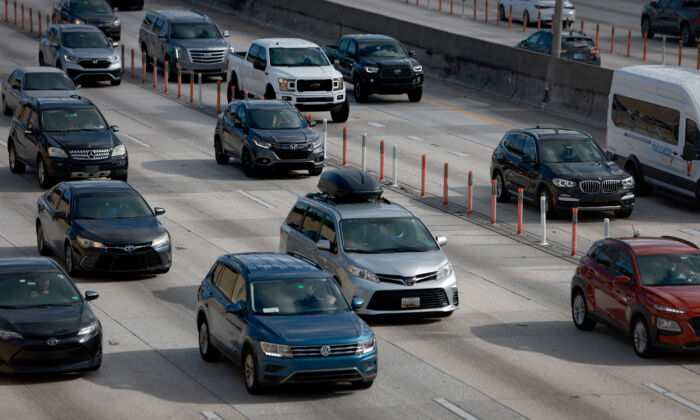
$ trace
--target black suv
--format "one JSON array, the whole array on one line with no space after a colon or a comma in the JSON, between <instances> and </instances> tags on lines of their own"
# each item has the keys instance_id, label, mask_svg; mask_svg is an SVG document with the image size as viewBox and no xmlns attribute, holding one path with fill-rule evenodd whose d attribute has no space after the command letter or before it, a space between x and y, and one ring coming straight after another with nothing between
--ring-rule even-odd
<instances>
[{"instance_id":1,"label":"black suv","mask_svg":"<svg viewBox=\"0 0 700 420\"><path fill-rule=\"evenodd\" d=\"M39 184L43 188L48 188L54 184L56 179L80 179L100 177L108 177L123 181L127 181L128 160L126 148L114 133L118 131L118 126L109 126L103 116L94 104L85 98L76 96L65 98L49 98L29 99L22 102L12 120L7 143L10 169L14 173L23 173L26 165L36 167Z\"/></svg>"},{"instance_id":2,"label":"black suv","mask_svg":"<svg viewBox=\"0 0 700 420\"><path fill-rule=\"evenodd\" d=\"M320 137L311 130L310 126L295 107L289 101L273 100L251 100L249 101L234 101L228 105L217 121L214 143L216 161L220 164L227 164L230 157L239 158L246 176L253 176L259 168L307 169L310 175L320 175L324 165L324 149Z\"/></svg>"},{"instance_id":3,"label":"black suv","mask_svg":"<svg viewBox=\"0 0 700 420\"><path fill-rule=\"evenodd\" d=\"M545 196L547 218L554 218L562 208L577 208L581 211L615 211L616 217L630 217L634 203L634 181L631 176L610 160L589 134L583 131L554 128L542 128L538 127L530 129L517 129L508 131L492 154L491 170L492 178L497 181L498 201L505 202L509 201L511 195L517 195L518 188L523 188L525 200L539 204L539 196Z\"/></svg>"},{"instance_id":4,"label":"black suv","mask_svg":"<svg viewBox=\"0 0 700 420\"><path fill-rule=\"evenodd\" d=\"M119 41L121 37L121 22L111 6L105 0L62 0L58 3L54 4L52 12L52 21L58 23L88 24L99 28L106 36L114 41Z\"/></svg>"},{"instance_id":5,"label":"black suv","mask_svg":"<svg viewBox=\"0 0 700 420\"><path fill-rule=\"evenodd\" d=\"M657 1L652 1L643 8L641 20L641 29L642 33L646 33L649 39L654 37L655 33L674 35L679 35L686 46L693 46L698 35L698 24L700 24L700 0L661 0Z\"/></svg>"},{"instance_id":6,"label":"black suv","mask_svg":"<svg viewBox=\"0 0 700 420\"><path fill-rule=\"evenodd\" d=\"M576 30L562 31L561 54L561 58L584 62L588 64L601 66L600 49L596 47L594 40L589 36L583 32ZM551 54L552 50L552 41L553 35L551 30L545 29L536 32L526 39L517 44L516 47L546 54Z\"/></svg>"}]
</instances>

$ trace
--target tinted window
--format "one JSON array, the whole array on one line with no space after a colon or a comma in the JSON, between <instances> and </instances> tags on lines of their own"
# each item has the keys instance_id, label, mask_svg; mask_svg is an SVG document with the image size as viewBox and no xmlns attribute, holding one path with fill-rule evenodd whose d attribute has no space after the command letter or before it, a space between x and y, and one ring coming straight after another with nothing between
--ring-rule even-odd
<instances>
[{"instance_id":1,"label":"tinted window","mask_svg":"<svg viewBox=\"0 0 700 420\"><path fill-rule=\"evenodd\" d=\"M376 59L400 59L406 57L406 53L403 47L398 42L392 41L373 41L369 42L361 42L359 48L359 55L361 58Z\"/></svg>"},{"instance_id":2,"label":"tinted window","mask_svg":"<svg viewBox=\"0 0 700 420\"><path fill-rule=\"evenodd\" d=\"M340 221L340 228L343 247L346 252L369 253L423 252L437 250L438 246L431 234L419 219L411 217L404 218L376 218L346 219Z\"/></svg>"},{"instance_id":3,"label":"tinted window","mask_svg":"<svg viewBox=\"0 0 700 420\"><path fill-rule=\"evenodd\" d=\"M270 66L292 67L325 66L330 65L329 61L321 49L317 47L307 47L303 48L269 48Z\"/></svg>"},{"instance_id":4,"label":"tinted window","mask_svg":"<svg viewBox=\"0 0 700 420\"><path fill-rule=\"evenodd\" d=\"M74 90L75 86L67 76L65 73L55 73L29 73L25 75L23 89L26 90Z\"/></svg>"},{"instance_id":5,"label":"tinted window","mask_svg":"<svg viewBox=\"0 0 700 420\"><path fill-rule=\"evenodd\" d=\"M301 232L306 236L312 240L316 241L318 235L321 227L322 221L325 215L317 210L312 208L310 208L307 212L302 225Z\"/></svg>"},{"instance_id":6,"label":"tinted window","mask_svg":"<svg viewBox=\"0 0 700 420\"><path fill-rule=\"evenodd\" d=\"M237 273L237 278L233 290L231 297L231 302L241 304L241 306L245 307L246 300L246 280L241 274Z\"/></svg>"},{"instance_id":7,"label":"tinted window","mask_svg":"<svg viewBox=\"0 0 700 420\"><path fill-rule=\"evenodd\" d=\"M630 279L634 279L634 270L631 258L627 252L622 250L618 250L617 257L615 264L615 272L617 275L630 277Z\"/></svg>"},{"instance_id":8,"label":"tinted window","mask_svg":"<svg viewBox=\"0 0 700 420\"><path fill-rule=\"evenodd\" d=\"M600 162L608 160L602 151L592 139L548 139L539 141L541 162L548 163L579 162Z\"/></svg>"},{"instance_id":9,"label":"tinted window","mask_svg":"<svg viewBox=\"0 0 700 420\"><path fill-rule=\"evenodd\" d=\"M80 293L65 275L57 269L56 270L25 273L0 274L0 306L6 307L17 308L32 306L66 306L81 303Z\"/></svg>"},{"instance_id":10,"label":"tinted window","mask_svg":"<svg viewBox=\"0 0 700 420\"><path fill-rule=\"evenodd\" d=\"M41 115L42 121L42 125L45 131L94 131L105 130L107 125L98 111L92 107L79 107L75 108L65 108L44 110Z\"/></svg>"},{"instance_id":11,"label":"tinted window","mask_svg":"<svg viewBox=\"0 0 700 420\"><path fill-rule=\"evenodd\" d=\"M29 105L25 105L17 109L14 117L18 119L20 123L26 126L27 125L31 109Z\"/></svg>"},{"instance_id":12,"label":"tinted window","mask_svg":"<svg viewBox=\"0 0 700 420\"><path fill-rule=\"evenodd\" d=\"M249 50L247 57L247 61L251 62L251 63L256 61L260 48L262 48L257 45L253 44Z\"/></svg>"},{"instance_id":13,"label":"tinted window","mask_svg":"<svg viewBox=\"0 0 700 420\"><path fill-rule=\"evenodd\" d=\"M349 41L348 39L342 39L338 47L338 51L341 53L345 54L346 52Z\"/></svg>"},{"instance_id":14,"label":"tinted window","mask_svg":"<svg viewBox=\"0 0 700 420\"><path fill-rule=\"evenodd\" d=\"M525 136L521 135L514 135L514 138L507 149L512 153L517 155L521 155L523 150L523 148L525 141Z\"/></svg>"},{"instance_id":15,"label":"tinted window","mask_svg":"<svg viewBox=\"0 0 700 420\"><path fill-rule=\"evenodd\" d=\"M47 201L55 207L59 203L61 195L62 195L63 189L59 187L56 187L51 193L47 195Z\"/></svg>"},{"instance_id":16,"label":"tinted window","mask_svg":"<svg viewBox=\"0 0 700 420\"><path fill-rule=\"evenodd\" d=\"M153 213L144 200L139 194L134 191L107 191L84 193L75 197L74 200L75 219L121 219L153 217Z\"/></svg>"},{"instance_id":17,"label":"tinted window","mask_svg":"<svg viewBox=\"0 0 700 420\"><path fill-rule=\"evenodd\" d=\"M235 114L239 105L237 104L235 105L233 105L226 108L225 116L228 120L233 121L235 120Z\"/></svg>"},{"instance_id":18,"label":"tinted window","mask_svg":"<svg viewBox=\"0 0 700 420\"><path fill-rule=\"evenodd\" d=\"M320 233L319 240L323 239L328 240L331 244L331 248L335 253L336 245L336 234L333 220L331 216L327 216L323 222Z\"/></svg>"},{"instance_id":19,"label":"tinted window","mask_svg":"<svg viewBox=\"0 0 700 420\"><path fill-rule=\"evenodd\" d=\"M297 230L300 228L302 219L308 207L306 204L298 203L291 211L288 216L286 222L287 225Z\"/></svg>"},{"instance_id":20,"label":"tinted window","mask_svg":"<svg viewBox=\"0 0 700 420\"><path fill-rule=\"evenodd\" d=\"M313 278L305 279L259 280L251 283L251 302L254 313L261 315L273 315L277 316L290 315L329 314L348 312L350 308L335 280L331 278Z\"/></svg>"},{"instance_id":21,"label":"tinted window","mask_svg":"<svg viewBox=\"0 0 700 420\"><path fill-rule=\"evenodd\" d=\"M662 255L645 255L637 257L637 263L642 284L648 286L661 286L670 285L674 286L693 285L700 285L700 254L666 254Z\"/></svg>"},{"instance_id":22,"label":"tinted window","mask_svg":"<svg viewBox=\"0 0 700 420\"><path fill-rule=\"evenodd\" d=\"M171 26L171 38L176 39L206 39L223 38L215 24L201 22L203 23L173 23Z\"/></svg>"},{"instance_id":23,"label":"tinted window","mask_svg":"<svg viewBox=\"0 0 700 420\"><path fill-rule=\"evenodd\" d=\"M507 136L503 139L503 148L504 146L507 150L510 147L513 141L517 136L517 135L512 134Z\"/></svg>"},{"instance_id":24,"label":"tinted window","mask_svg":"<svg viewBox=\"0 0 700 420\"><path fill-rule=\"evenodd\" d=\"M12 73L8 80L8 83L13 87L19 86L19 80L22 76L22 73L18 70L16 70L16 71Z\"/></svg>"},{"instance_id":25,"label":"tinted window","mask_svg":"<svg viewBox=\"0 0 700 420\"><path fill-rule=\"evenodd\" d=\"M158 33L161 31L164 24L164 20L160 18L158 18L153 26L153 32Z\"/></svg>"},{"instance_id":26,"label":"tinted window","mask_svg":"<svg viewBox=\"0 0 700 420\"><path fill-rule=\"evenodd\" d=\"M537 43L538 46L543 47L551 47L551 37L552 37L551 33L545 32L546 33L542 33Z\"/></svg>"},{"instance_id":27,"label":"tinted window","mask_svg":"<svg viewBox=\"0 0 700 420\"><path fill-rule=\"evenodd\" d=\"M354 57L357 53L357 44L354 40L349 43L347 55L351 57Z\"/></svg>"},{"instance_id":28,"label":"tinted window","mask_svg":"<svg viewBox=\"0 0 700 420\"><path fill-rule=\"evenodd\" d=\"M58 205L56 206L56 210L59 211L63 211L68 217L70 214L70 201L69 192L65 190L64 190L61 195L59 199Z\"/></svg>"},{"instance_id":29,"label":"tinted window","mask_svg":"<svg viewBox=\"0 0 700 420\"><path fill-rule=\"evenodd\" d=\"M535 162L537 154L536 151L536 147L534 139L532 137L526 136L526 139L523 148L523 155L526 156L530 156Z\"/></svg>"},{"instance_id":30,"label":"tinted window","mask_svg":"<svg viewBox=\"0 0 700 420\"><path fill-rule=\"evenodd\" d=\"M76 32L63 32L62 37L62 45L68 48L109 48L111 45L105 36L102 32L96 32L78 31Z\"/></svg>"},{"instance_id":31,"label":"tinted window","mask_svg":"<svg viewBox=\"0 0 700 420\"><path fill-rule=\"evenodd\" d=\"M147 30L151 30L152 27L154 22L154 18L153 15L149 14L147 14L144 19L142 23L142 28L146 29Z\"/></svg>"},{"instance_id":32,"label":"tinted window","mask_svg":"<svg viewBox=\"0 0 700 420\"><path fill-rule=\"evenodd\" d=\"M678 145L678 125L680 121L680 112L677 110L648 102L639 100L616 94L613 97L611 113L611 119L616 127L627 130L674 145Z\"/></svg>"},{"instance_id":33,"label":"tinted window","mask_svg":"<svg viewBox=\"0 0 700 420\"><path fill-rule=\"evenodd\" d=\"M525 42L526 45L531 46L535 46L539 40L541 36L541 33L538 32L529 37Z\"/></svg>"},{"instance_id":34,"label":"tinted window","mask_svg":"<svg viewBox=\"0 0 700 420\"><path fill-rule=\"evenodd\" d=\"M686 144L690 144L695 146L695 148L700 150L700 133L698 129L697 125L694 120L686 119L685 140Z\"/></svg>"},{"instance_id":35,"label":"tinted window","mask_svg":"<svg viewBox=\"0 0 700 420\"><path fill-rule=\"evenodd\" d=\"M600 266L605 269L609 271L613 268L612 262L615 256L615 249L608 246L603 246L596 251L593 256L594 261Z\"/></svg>"},{"instance_id":36,"label":"tinted window","mask_svg":"<svg viewBox=\"0 0 700 420\"><path fill-rule=\"evenodd\" d=\"M562 40L562 47L565 49L569 49L590 48L595 47L595 43L592 39L583 37L570 37Z\"/></svg>"},{"instance_id":37,"label":"tinted window","mask_svg":"<svg viewBox=\"0 0 700 420\"><path fill-rule=\"evenodd\" d=\"M239 122L245 124L247 121L246 107L241 105L240 105L237 110L235 115L234 122Z\"/></svg>"},{"instance_id":38,"label":"tinted window","mask_svg":"<svg viewBox=\"0 0 700 420\"><path fill-rule=\"evenodd\" d=\"M28 123L28 127L31 128L37 128L38 130L39 126L38 115L36 111L32 108L30 111Z\"/></svg>"},{"instance_id":39,"label":"tinted window","mask_svg":"<svg viewBox=\"0 0 700 420\"><path fill-rule=\"evenodd\" d=\"M266 108L262 109L251 109L250 114L251 122L250 120L251 128L269 130L294 129L299 129L305 127L306 125L302 118L296 110L292 108L285 108L275 109Z\"/></svg>"},{"instance_id":40,"label":"tinted window","mask_svg":"<svg viewBox=\"0 0 700 420\"><path fill-rule=\"evenodd\" d=\"M218 281L216 281L216 285L225 297L230 299L232 295L238 274L233 271L229 266L222 265L219 273L218 274Z\"/></svg>"}]
</instances>

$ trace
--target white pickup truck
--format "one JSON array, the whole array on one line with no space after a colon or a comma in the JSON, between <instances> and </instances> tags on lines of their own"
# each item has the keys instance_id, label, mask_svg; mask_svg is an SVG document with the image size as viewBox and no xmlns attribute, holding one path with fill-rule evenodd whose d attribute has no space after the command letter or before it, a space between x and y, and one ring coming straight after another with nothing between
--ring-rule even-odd
<instances>
[{"instance_id":1,"label":"white pickup truck","mask_svg":"<svg viewBox=\"0 0 700 420\"><path fill-rule=\"evenodd\" d=\"M245 94L252 98L279 99L289 101L302 111L330 111L333 122L346 122L349 115L349 105L342 76L332 65L323 51L318 45L305 40L288 38L255 39L246 53L229 53L228 62L229 85L227 91L228 100L244 98Z\"/></svg>"}]
</instances>

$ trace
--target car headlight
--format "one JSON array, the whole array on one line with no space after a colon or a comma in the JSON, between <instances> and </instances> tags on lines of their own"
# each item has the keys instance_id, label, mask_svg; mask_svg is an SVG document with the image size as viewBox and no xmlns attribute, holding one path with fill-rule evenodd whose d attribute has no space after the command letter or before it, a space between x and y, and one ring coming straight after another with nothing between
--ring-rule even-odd
<instances>
[{"instance_id":1,"label":"car headlight","mask_svg":"<svg viewBox=\"0 0 700 420\"><path fill-rule=\"evenodd\" d=\"M339 78L333 79L333 83L336 90L340 90L344 87L343 82L343 78L341 77Z\"/></svg>"},{"instance_id":2,"label":"car headlight","mask_svg":"<svg viewBox=\"0 0 700 420\"><path fill-rule=\"evenodd\" d=\"M180 59L183 57L184 57L182 48L178 47L176 47L175 46L174 51L175 58L179 60Z\"/></svg>"},{"instance_id":3,"label":"car headlight","mask_svg":"<svg viewBox=\"0 0 700 420\"><path fill-rule=\"evenodd\" d=\"M0 330L0 340L3 341L8 341L12 339L23 339L22 335L16 332L7 330Z\"/></svg>"},{"instance_id":4,"label":"car headlight","mask_svg":"<svg viewBox=\"0 0 700 420\"><path fill-rule=\"evenodd\" d=\"M413 72L416 73L422 73L422 65L417 65L413 67Z\"/></svg>"},{"instance_id":5,"label":"car headlight","mask_svg":"<svg viewBox=\"0 0 700 420\"><path fill-rule=\"evenodd\" d=\"M170 239L169 235L166 231L164 234L155 239L151 242L151 246L155 248L160 247L167 245L170 241Z\"/></svg>"},{"instance_id":6,"label":"car headlight","mask_svg":"<svg viewBox=\"0 0 700 420\"><path fill-rule=\"evenodd\" d=\"M85 238L78 235L77 237L76 235L76 240L81 247L85 249L94 248L105 248L105 244Z\"/></svg>"},{"instance_id":7,"label":"car headlight","mask_svg":"<svg viewBox=\"0 0 700 420\"><path fill-rule=\"evenodd\" d=\"M365 72L370 74L377 73L379 69L378 68L378 67L369 66L365 66L364 69Z\"/></svg>"},{"instance_id":8,"label":"car headlight","mask_svg":"<svg viewBox=\"0 0 700 420\"><path fill-rule=\"evenodd\" d=\"M56 147L49 147L47 151L49 156L51 157L58 158L68 158L67 154L66 153L62 148Z\"/></svg>"},{"instance_id":9,"label":"car headlight","mask_svg":"<svg viewBox=\"0 0 700 420\"><path fill-rule=\"evenodd\" d=\"M260 147L268 149L271 147L273 143L268 141L263 140L258 138L252 137L251 139L254 144Z\"/></svg>"},{"instance_id":10,"label":"car headlight","mask_svg":"<svg viewBox=\"0 0 700 420\"><path fill-rule=\"evenodd\" d=\"M114 26L119 26L121 23L119 18L118 18L114 20L113 25Z\"/></svg>"},{"instance_id":11,"label":"car headlight","mask_svg":"<svg viewBox=\"0 0 700 420\"><path fill-rule=\"evenodd\" d=\"M266 342L260 342L263 353L267 356L276 357L292 358L293 356L290 346L286 345L279 344Z\"/></svg>"},{"instance_id":12,"label":"car headlight","mask_svg":"<svg viewBox=\"0 0 700 420\"><path fill-rule=\"evenodd\" d=\"M656 324L658 329L667 331L676 332L682 332L680 325L676 321L660 317L658 317Z\"/></svg>"},{"instance_id":13,"label":"car headlight","mask_svg":"<svg viewBox=\"0 0 700 420\"><path fill-rule=\"evenodd\" d=\"M553 178L552 183L556 186L562 188L572 188L576 186L578 184L574 181L573 181L557 178Z\"/></svg>"},{"instance_id":14,"label":"car headlight","mask_svg":"<svg viewBox=\"0 0 700 420\"><path fill-rule=\"evenodd\" d=\"M93 334L94 332L99 331L99 325L97 321L96 321L91 324L79 330L77 334L78 336L89 335Z\"/></svg>"},{"instance_id":15,"label":"car headlight","mask_svg":"<svg viewBox=\"0 0 700 420\"><path fill-rule=\"evenodd\" d=\"M312 143L313 149L316 149L321 147L322 145L322 141L320 137L318 137L314 139L313 138Z\"/></svg>"},{"instance_id":16,"label":"car headlight","mask_svg":"<svg viewBox=\"0 0 700 420\"><path fill-rule=\"evenodd\" d=\"M234 54L235 52L235 50L233 46L230 46L228 47L229 53Z\"/></svg>"},{"instance_id":17,"label":"car headlight","mask_svg":"<svg viewBox=\"0 0 700 420\"><path fill-rule=\"evenodd\" d=\"M289 86L290 83L294 81L293 80L281 78L278 78L278 83L281 91L290 91L291 89Z\"/></svg>"},{"instance_id":18,"label":"car headlight","mask_svg":"<svg viewBox=\"0 0 700 420\"><path fill-rule=\"evenodd\" d=\"M634 187L635 183L634 184L634 179L633 177L629 177L627 178L626 178L621 181L621 186L624 188L630 188Z\"/></svg>"},{"instance_id":19,"label":"car headlight","mask_svg":"<svg viewBox=\"0 0 700 420\"><path fill-rule=\"evenodd\" d=\"M684 314L687 312L686 311L666 306L662 305L655 304L653 305L658 311L671 313L676 314Z\"/></svg>"},{"instance_id":20,"label":"car headlight","mask_svg":"<svg viewBox=\"0 0 700 420\"><path fill-rule=\"evenodd\" d=\"M112 150L112 156L114 157L126 155L127 152L125 146L122 144L115 146Z\"/></svg>"},{"instance_id":21,"label":"car headlight","mask_svg":"<svg viewBox=\"0 0 700 420\"><path fill-rule=\"evenodd\" d=\"M359 342L357 347L356 354L366 354L371 352L375 350L376 345L376 341L374 336L372 336L372 337L366 340Z\"/></svg>"},{"instance_id":22,"label":"car headlight","mask_svg":"<svg viewBox=\"0 0 700 420\"><path fill-rule=\"evenodd\" d=\"M71 63L78 63L80 60L80 58L66 54L64 54L64 56L65 60Z\"/></svg>"},{"instance_id":23,"label":"car headlight","mask_svg":"<svg viewBox=\"0 0 700 420\"><path fill-rule=\"evenodd\" d=\"M120 61L120 56L117 54L114 55L107 58L110 63L115 63Z\"/></svg>"},{"instance_id":24,"label":"car headlight","mask_svg":"<svg viewBox=\"0 0 700 420\"><path fill-rule=\"evenodd\" d=\"M379 283L379 280L374 273L368 270L361 268L353 266L348 266L347 269L354 276L362 279Z\"/></svg>"},{"instance_id":25,"label":"car headlight","mask_svg":"<svg viewBox=\"0 0 700 420\"><path fill-rule=\"evenodd\" d=\"M84 21L78 18L73 18L71 22L71 23L76 24L83 24L84 22Z\"/></svg>"},{"instance_id":26,"label":"car headlight","mask_svg":"<svg viewBox=\"0 0 700 420\"><path fill-rule=\"evenodd\" d=\"M437 275L436 280L439 281L444 279L451 275L453 271L453 269L450 263L449 262L441 266L437 271Z\"/></svg>"}]
</instances>

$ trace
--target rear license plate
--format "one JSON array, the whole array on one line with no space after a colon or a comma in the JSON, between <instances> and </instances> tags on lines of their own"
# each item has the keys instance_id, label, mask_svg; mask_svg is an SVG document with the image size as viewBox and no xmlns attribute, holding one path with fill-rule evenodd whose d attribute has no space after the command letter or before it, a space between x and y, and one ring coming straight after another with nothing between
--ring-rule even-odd
<instances>
[{"instance_id":1,"label":"rear license plate","mask_svg":"<svg viewBox=\"0 0 700 420\"><path fill-rule=\"evenodd\" d=\"M402 298L401 301L401 307L402 309L409 308L419 308L420 306L420 297L409 297L407 298Z\"/></svg>"},{"instance_id":2,"label":"rear license plate","mask_svg":"<svg viewBox=\"0 0 700 420\"><path fill-rule=\"evenodd\" d=\"M574 54L573 58L576 60L583 60L585 57L585 55L583 54Z\"/></svg>"},{"instance_id":3,"label":"rear license plate","mask_svg":"<svg viewBox=\"0 0 700 420\"><path fill-rule=\"evenodd\" d=\"M95 173L99 172L99 166L97 165L92 165L88 166L85 166L85 172L90 173Z\"/></svg>"}]
</instances>

